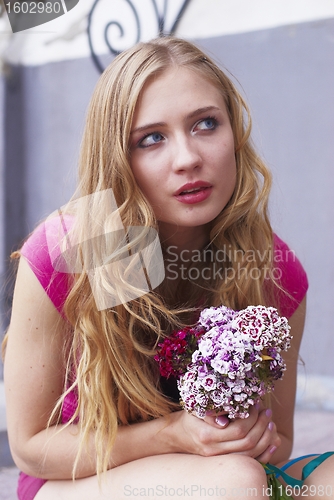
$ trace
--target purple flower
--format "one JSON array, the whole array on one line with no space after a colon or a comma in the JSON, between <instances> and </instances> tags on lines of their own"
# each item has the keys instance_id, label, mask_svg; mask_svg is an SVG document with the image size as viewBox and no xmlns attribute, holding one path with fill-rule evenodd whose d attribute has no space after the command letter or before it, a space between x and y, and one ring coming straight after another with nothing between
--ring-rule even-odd
<instances>
[{"instance_id":1,"label":"purple flower","mask_svg":"<svg viewBox=\"0 0 334 500\"><path fill-rule=\"evenodd\" d=\"M173 374L179 378L178 385L182 407L203 419L208 410L226 411L229 418L247 418L251 407L267 392L273 390L274 381L282 377L286 367L280 352L288 349L290 345L290 328L286 319L279 316L275 308L260 306L250 306L243 310L237 312L224 306L204 309L201 313L197 325L193 328L186 328L173 334L162 343L156 357L162 375Z\"/></svg>"}]
</instances>

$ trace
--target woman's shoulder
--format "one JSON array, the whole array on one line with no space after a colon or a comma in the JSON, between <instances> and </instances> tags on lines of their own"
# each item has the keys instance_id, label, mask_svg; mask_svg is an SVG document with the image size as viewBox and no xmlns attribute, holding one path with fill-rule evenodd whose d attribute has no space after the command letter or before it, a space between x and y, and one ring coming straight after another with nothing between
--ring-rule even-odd
<instances>
[{"instance_id":1,"label":"woman's shoulder","mask_svg":"<svg viewBox=\"0 0 334 500\"><path fill-rule=\"evenodd\" d=\"M49 217L37 226L23 245L20 252L29 264L31 268L49 297L58 311L62 312L63 305L69 292L69 274L62 265L62 243L73 225L73 217L69 215L61 215L57 214Z\"/></svg>"},{"instance_id":2,"label":"woman's shoulder","mask_svg":"<svg viewBox=\"0 0 334 500\"><path fill-rule=\"evenodd\" d=\"M290 318L304 298L308 289L308 280L306 271L298 258L294 250L290 248L286 242L281 239L278 235L274 234L273 268L273 275L282 289L278 291L278 298L280 309L282 314Z\"/></svg>"}]
</instances>

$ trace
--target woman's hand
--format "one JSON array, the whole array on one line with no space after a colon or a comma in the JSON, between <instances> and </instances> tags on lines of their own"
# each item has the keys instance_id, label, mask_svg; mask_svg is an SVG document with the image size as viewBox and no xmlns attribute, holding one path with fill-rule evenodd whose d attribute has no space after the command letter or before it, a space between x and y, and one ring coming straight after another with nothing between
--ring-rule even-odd
<instances>
[{"instance_id":1,"label":"woman's hand","mask_svg":"<svg viewBox=\"0 0 334 500\"><path fill-rule=\"evenodd\" d=\"M271 410L259 410L253 406L250 412L250 416L246 419L239 419L228 421L227 417L223 414L212 416L206 416L204 420L200 419L183 411L172 414L173 420L172 426L174 434L173 439L178 452L189 453L205 456L211 456L232 453L238 453L253 457L262 462L269 462L272 454L280 444L281 440L277 432L276 426L271 420Z\"/></svg>"}]
</instances>

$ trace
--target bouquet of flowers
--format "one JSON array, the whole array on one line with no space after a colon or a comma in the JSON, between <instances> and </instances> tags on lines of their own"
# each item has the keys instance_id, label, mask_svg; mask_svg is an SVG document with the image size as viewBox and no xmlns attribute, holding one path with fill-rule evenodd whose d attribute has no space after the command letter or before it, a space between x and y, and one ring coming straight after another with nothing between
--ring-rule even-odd
<instances>
[{"instance_id":1,"label":"bouquet of flowers","mask_svg":"<svg viewBox=\"0 0 334 500\"><path fill-rule=\"evenodd\" d=\"M281 352L289 349L291 337L287 318L279 316L275 307L250 306L243 310L238 311L223 306L207 308L203 310L195 327L174 332L160 344L155 358L159 363L161 375L165 377L173 376L178 378L178 386L181 405L189 412L203 419L207 412L212 410L228 412L228 418L248 418L250 406L259 402L263 395L273 390L274 381L281 378L286 368Z\"/></svg>"},{"instance_id":2,"label":"bouquet of flowers","mask_svg":"<svg viewBox=\"0 0 334 500\"><path fill-rule=\"evenodd\" d=\"M159 345L155 359L159 364L161 375L167 378L171 376L176 377L181 405L184 409L200 418L204 418L208 411L226 412L229 419L247 418L251 406L259 402L264 395L273 390L274 382L282 377L286 367L280 352L289 350L291 340L290 327L286 318L279 316L277 309L259 305L236 311L224 306L207 308L202 311L198 321L194 327L187 327L179 331L175 331ZM272 498L290 499L282 490L282 486L269 468L264 464L268 477L268 484L273 492Z\"/></svg>"}]
</instances>

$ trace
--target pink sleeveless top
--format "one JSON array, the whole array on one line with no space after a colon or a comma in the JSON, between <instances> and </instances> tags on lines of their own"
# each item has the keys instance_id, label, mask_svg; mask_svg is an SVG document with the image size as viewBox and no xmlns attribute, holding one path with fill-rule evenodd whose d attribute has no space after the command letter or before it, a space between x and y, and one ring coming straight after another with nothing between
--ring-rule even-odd
<instances>
[{"instance_id":1,"label":"pink sleeveless top","mask_svg":"<svg viewBox=\"0 0 334 500\"><path fill-rule=\"evenodd\" d=\"M50 219L38 226L22 247L21 254L27 261L53 304L64 318L63 307L70 288L70 278L68 274L56 271L53 266L54 256L60 255L59 242L59 234L64 234L64 221L68 231L71 226L71 217L66 216L61 220L57 217ZM307 292L308 286L307 276L300 262L291 249L275 234L274 239L274 259L275 277L279 278L280 285L287 293L280 292L278 297L280 313L288 318L295 312ZM45 481L40 479L34 478L21 473L19 482L18 495L20 500L32 500ZM75 412L77 405L77 399L76 394L72 392L65 399L62 414L62 423L68 422Z\"/></svg>"}]
</instances>

